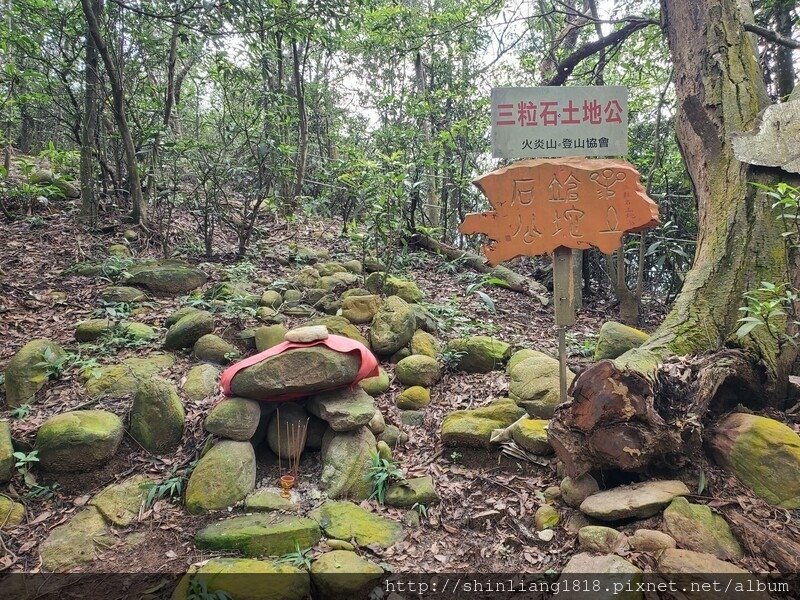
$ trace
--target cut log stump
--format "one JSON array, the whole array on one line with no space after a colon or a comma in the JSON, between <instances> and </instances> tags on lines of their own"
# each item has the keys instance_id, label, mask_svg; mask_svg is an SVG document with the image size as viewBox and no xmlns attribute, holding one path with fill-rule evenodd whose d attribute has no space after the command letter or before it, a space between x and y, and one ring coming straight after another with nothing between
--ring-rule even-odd
<instances>
[{"instance_id":1,"label":"cut log stump","mask_svg":"<svg viewBox=\"0 0 800 600\"><path fill-rule=\"evenodd\" d=\"M755 408L763 396L760 392L764 377L750 363L746 355L738 350L724 350L708 356L684 359L672 359L661 366L657 373L646 375L628 370L622 370L611 360L599 361L580 374L574 381L569 392L573 400L559 406L548 428L549 441L565 465L567 475L574 478L595 469L642 472L652 468L680 468L702 451L702 434L704 426L710 419L732 409L739 403Z\"/></svg>"}]
</instances>

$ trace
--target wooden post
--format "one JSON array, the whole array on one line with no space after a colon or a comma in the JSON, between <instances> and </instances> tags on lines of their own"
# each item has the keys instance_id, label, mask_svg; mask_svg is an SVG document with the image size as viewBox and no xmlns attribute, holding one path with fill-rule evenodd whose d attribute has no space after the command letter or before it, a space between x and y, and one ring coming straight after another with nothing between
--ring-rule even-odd
<instances>
[{"instance_id":1,"label":"wooden post","mask_svg":"<svg viewBox=\"0 0 800 600\"><path fill-rule=\"evenodd\" d=\"M558 330L559 356L560 403L567 402L566 369L566 343L565 336L567 327L576 323L574 296L574 255L572 249L560 245L553 253L553 276L555 319L555 323Z\"/></svg>"}]
</instances>

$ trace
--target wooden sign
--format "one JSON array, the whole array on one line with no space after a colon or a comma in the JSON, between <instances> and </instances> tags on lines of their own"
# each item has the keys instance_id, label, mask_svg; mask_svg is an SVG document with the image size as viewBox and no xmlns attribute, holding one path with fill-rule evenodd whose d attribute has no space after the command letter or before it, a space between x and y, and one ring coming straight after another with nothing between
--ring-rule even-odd
<instances>
[{"instance_id":1,"label":"wooden sign","mask_svg":"<svg viewBox=\"0 0 800 600\"><path fill-rule=\"evenodd\" d=\"M591 245L608 254L620 247L623 234L649 228L659 224L658 207L646 194L635 167L626 161L613 159L571 158L524 160L482 176L473 182L485 195L495 211L467 214L459 230L465 234L483 233L489 240L483 250L491 266L519 256L552 254L557 248L588 249Z\"/></svg>"},{"instance_id":2,"label":"wooden sign","mask_svg":"<svg viewBox=\"0 0 800 600\"><path fill-rule=\"evenodd\" d=\"M545 86L528 88L499 87L491 89L491 136L493 157L524 158L576 156L624 156L627 152L627 88L619 86Z\"/></svg>"}]
</instances>

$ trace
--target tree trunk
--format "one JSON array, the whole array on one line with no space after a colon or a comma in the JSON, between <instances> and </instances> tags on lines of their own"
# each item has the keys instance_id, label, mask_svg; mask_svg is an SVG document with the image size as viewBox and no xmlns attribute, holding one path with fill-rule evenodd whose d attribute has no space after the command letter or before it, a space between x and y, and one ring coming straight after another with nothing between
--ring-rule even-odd
<instances>
[{"instance_id":1,"label":"tree trunk","mask_svg":"<svg viewBox=\"0 0 800 600\"><path fill-rule=\"evenodd\" d=\"M295 163L295 179L291 202L293 206L297 206L297 199L301 194L306 170L308 147L308 119L305 101L305 92L301 67L301 58L297 43L294 39L291 44L293 60L293 78L296 96L298 115L298 142ZM307 42L304 57L307 53L309 47Z\"/></svg>"},{"instance_id":2,"label":"tree trunk","mask_svg":"<svg viewBox=\"0 0 800 600\"><path fill-rule=\"evenodd\" d=\"M120 70L116 66L100 30L99 17L102 11L102 4L93 5L92 0L81 0L81 4L87 23L89 32L102 60L111 85L113 110L118 130L122 141L128 175L129 191L132 203L132 217L135 223L144 224L147 219L147 207L142 191L135 148L127 120L124 95ZM100 9L95 12L96 7Z\"/></svg>"},{"instance_id":3,"label":"tree trunk","mask_svg":"<svg viewBox=\"0 0 800 600\"><path fill-rule=\"evenodd\" d=\"M95 192L94 177L94 149L96 134L98 110L98 100L97 87L99 83L99 65L96 46L91 35L87 29L86 38L85 61L85 86L83 120L81 131L80 166L81 211L89 226L93 228L97 225L98 215L98 204ZM92 0L92 11L99 13L101 9L99 0Z\"/></svg>"},{"instance_id":4,"label":"tree trunk","mask_svg":"<svg viewBox=\"0 0 800 600\"><path fill-rule=\"evenodd\" d=\"M751 408L781 407L785 401L789 370L797 354L790 343L779 344L763 326L741 340L735 334L745 293L759 287L761 281L793 282L787 249L770 200L749 183L774 184L788 175L777 169L754 168L735 159L731 136L751 129L768 100L752 43L743 28L736 0L662 0L664 25L674 61L677 103L676 134L697 196L699 229L695 260L671 312L643 347L628 352L614 362L604 360L586 370L575 380L571 393L573 400L560 406L550 424L548 436L571 477L599 467L641 472L655 465L679 467L701 451L703 425L740 403ZM695 359L678 359L671 355L704 355Z\"/></svg>"},{"instance_id":5,"label":"tree trunk","mask_svg":"<svg viewBox=\"0 0 800 600\"><path fill-rule=\"evenodd\" d=\"M787 252L780 226L770 200L749 183L773 184L787 175L780 170L752 167L738 161L733 154L732 136L751 129L768 100L751 39L743 28L736 0L715 0L700 3L693 0L662 0L663 22L674 62L677 103L676 134L697 197L699 229L695 260L670 314L642 349L625 354L618 363L648 371L668 353L684 354L714 351L728 345L743 345L765 367L768 381L766 391L777 406L785 396L789 367L796 356L787 343L782 347L760 327L741 341L735 335L744 293L757 288L762 281L791 282Z\"/></svg>"}]
</instances>

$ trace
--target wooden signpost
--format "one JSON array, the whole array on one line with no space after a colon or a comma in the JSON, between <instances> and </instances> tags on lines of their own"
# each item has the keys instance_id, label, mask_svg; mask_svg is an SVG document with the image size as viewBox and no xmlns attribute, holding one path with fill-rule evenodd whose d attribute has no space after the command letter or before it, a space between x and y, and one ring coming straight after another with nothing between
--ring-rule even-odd
<instances>
[{"instance_id":1,"label":"wooden signpost","mask_svg":"<svg viewBox=\"0 0 800 600\"><path fill-rule=\"evenodd\" d=\"M565 328L575 324L574 302L573 250L595 247L608 255L621 247L624 234L654 227L659 223L658 207L646 194L635 167L626 161L617 159L590 159L583 157L554 158L560 155L558 145L551 144L553 158L522 160L482 176L473 182L487 198L494 210L466 215L460 229L463 234L484 234L488 240L483 249L490 265L520 256L553 255L553 267L555 322L558 329L561 403L567 401ZM499 125L508 121L493 121L493 147L497 156L526 156L524 148L502 146L496 133ZM531 106L538 107L533 99L517 104L528 126ZM558 111L559 102L552 88L537 88L547 91L545 104ZM573 133L567 154L571 154L575 135L592 135L585 127ZM554 135L541 128L537 134L528 129L528 135ZM534 99L537 87L522 91ZM565 107L575 107L572 99L564 101ZM511 119L506 107L507 114L498 113L501 118ZM569 95L570 88L556 88ZM515 139L516 134L501 139ZM620 136L617 130L608 134ZM569 118L576 118L571 110ZM497 95L493 91L493 104Z\"/></svg>"}]
</instances>

